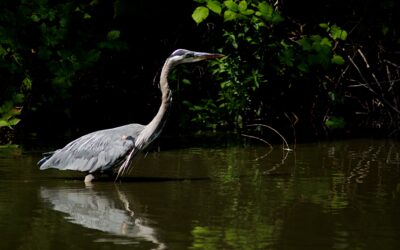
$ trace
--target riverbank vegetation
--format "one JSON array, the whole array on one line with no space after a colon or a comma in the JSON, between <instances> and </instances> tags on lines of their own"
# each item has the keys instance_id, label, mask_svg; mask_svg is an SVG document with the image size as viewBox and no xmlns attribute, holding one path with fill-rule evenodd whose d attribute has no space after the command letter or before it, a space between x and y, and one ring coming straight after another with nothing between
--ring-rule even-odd
<instances>
[{"instance_id":1,"label":"riverbank vegetation","mask_svg":"<svg viewBox=\"0 0 400 250\"><path fill-rule=\"evenodd\" d=\"M147 123L157 111L160 96L157 87L157 80L163 61L176 47L222 53L228 56L221 60L198 66L190 65L179 68L173 76L174 106L165 134L178 135L209 131L241 133L245 131L261 134L260 127L247 125L264 124L276 128L290 140L304 140L378 134L382 136L398 137L400 124L399 83L400 76L399 45L399 3L393 0L379 1L324 1L316 3L312 1L216 0L131 2L126 0L88 1L7 0L0 3L0 143L7 143L35 138L75 137L94 130L134 122Z\"/></svg>"}]
</instances>

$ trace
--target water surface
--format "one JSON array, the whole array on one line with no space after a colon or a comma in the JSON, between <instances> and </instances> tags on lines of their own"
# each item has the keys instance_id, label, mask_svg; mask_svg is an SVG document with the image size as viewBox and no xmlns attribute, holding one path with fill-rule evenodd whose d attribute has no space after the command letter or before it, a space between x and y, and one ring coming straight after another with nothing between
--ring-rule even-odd
<instances>
[{"instance_id":1,"label":"water surface","mask_svg":"<svg viewBox=\"0 0 400 250\"><path fill-rule=\"evenodd\" d=\"M400 249L400 143L392 141L372 140L345 141L296 145L295 151L287 152L277 146L271 151L264 146L255 146L219 148L190 148L152 153L135 161L134 171L123 182L101 181L89 186L84 186L82 173L52 170L39 171L36 163L41 155L20 149L0 150L0 249L192 249Z\"/></svg>"}]
</instances>

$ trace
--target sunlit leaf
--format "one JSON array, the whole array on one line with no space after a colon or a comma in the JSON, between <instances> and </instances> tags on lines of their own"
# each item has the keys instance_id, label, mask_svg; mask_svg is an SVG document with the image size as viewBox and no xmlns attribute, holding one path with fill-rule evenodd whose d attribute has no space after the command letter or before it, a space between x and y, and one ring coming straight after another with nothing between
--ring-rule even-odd
<instances>
[{"instance_id":1,"label":"sunlit leaf","mask_svg":"<svg viewBox=\"0 0 400 250\"><path fill-rule=\"evenodd\" d=\"M346 40L348 35L346 31L337 26L333 25L330 32L333 39L337 40L338 39L342 40Z\"/></svg>"},{"instance_id":2,"label":"sunlit leaf","mask_svg":"<svg viewBox=\"0 0 400 250\"><path fill-rule=\"evenodd\" d=\"M236 19L237 18L237 14L235 12L228 10L227 9L224 13L224 21L231 21Z\"/></svg>"},{"instance_id":3,"label":"sunlit leaf","mask_svg":"<svg viewBox=\"0 0 400 250\"><path fill-rule=\"evenodd\" d=\"M188 79L185 78L181 80L182 83L186 85L190 85L191 83L192 82Z\"/></svg>"},{"instance_id":4,"label":"sunlit leaf","mask_svg":"<svg viewBox=\"0 0 400 250\"><path fill-rule=\"evenodd\" d=\"M284 19L278 12L276 12L272 6L266 2L262 2L257 5L259 11L256 12L256 15L260 16L265 20L267 21L275 24L276 23L282 22Z\"/></svg>"},{"instance_id":5,"label":"sunlit leaf","mask_svg":"<svg viewBox=\"0 0 400 250\"><path fill-rule=\"evenodd\" d=\"M203 6L198 6L194 11L192 15L193 20L198 24L199 24L205 20L208 17L209 13L209 9Z\"/></svg>"},{"instance_id":6,"label":"sunlit leaf","mask_svg":"<svg viewBox=\"0 0 400 250\"><path fill-rule=\"evenodd\" d=\"M258 4L258 10L257 14L264 17L265 18L269 21L271 17L274 10L273 9L267 2L262 2Z\"/></svg>"},{"instance_id":7,"label":"sunlit leaf","mask_svg":"<svg viewBox=\"0 0 400 250\"><path fill-rule=\"evenodd\" d=\"M8 122L9 124L9 126L13 126L17 125L20 121L20 119L18 118L13 118Z\"/></svg>"},{"instance_id":8,"label":"sunlit leaf","mask_svg":"<svg viewBox=\"0 0 400 250\"><path fill-rule=\"evenodd\" d=\"M220 2L212 0L207 2L207 6L210 10L219 15L221 14L222 8Z\"/></svg>"},{"instance_id":9,"label":"sunlit leaf","mask_svg":"<svg viewBox=\"0 0 400 250\"><path fill-rule=\"evenodd\" d=\"M9 126L8 122L6 120L0 119L0 127L4 127Z\"/></svg>"},{"instance_id":10,"label":"sunlit leaf","mask_svg":"<svg viewBox=\"0 0 400 250\"><path fill-rule=\"evenodd\" d=\"M250 9L248 9L242 12L241 13L241 14L246 15L250 15L254 14L254 10Z\"/></svg>"},{"instance_id":11,"label":"sunlit leaf","mask_svg":"<svg viewBox=\"0 0 400 250\"><path fill-rule=\"evenodd\" d=\"M329 28L329 25L326 23L320 23L319 25L320 27L325 29Z\"/></svg>"},{"instance_id":12,"label":"sunlit leaf","mask_svg":"<svg viewBox=\"0 0 400 250\"><path fill-rule=\"evenodd\" d=\"M333 55L333 58L332 56L331 62L335 64L340 65L344 64L345 62L342 56L338 55Z\"/></svg>"},{"instance_id":13,"label":"sunlit leaf","mask_svg":"<svg viewBox=\"0 0 400 250\"><path fill-rule=\"evenodd\" d=\"M239 8L237 3L232 0L226 0L228 1L224 1L224 4L230 11L237 12Z\"/></svg>"},{"instance_id":14,"label":"sunlit leaf","mask_svg":"<svg viewBox=\"0 0 400 250\"><path fill-rule=\"evenodd\" d=\"M245 13L247 9L248 4L247 3L246 1L240 1L238 6L238 10L242 13Z\"/></svg>"}]
</instances>

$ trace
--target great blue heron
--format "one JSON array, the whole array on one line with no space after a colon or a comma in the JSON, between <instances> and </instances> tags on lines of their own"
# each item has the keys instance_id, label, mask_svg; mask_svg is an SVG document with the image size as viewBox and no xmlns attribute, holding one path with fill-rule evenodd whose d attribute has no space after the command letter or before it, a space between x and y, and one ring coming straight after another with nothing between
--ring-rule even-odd
<instances>
[{"instance_id":1,"label":"great blue heron","mask_svg":"<svg viewBox=\"0 0 400 250\"><path fill-rule=\"evenodd\" d=\"M45 153L43 158L38 163L41 170L51 168L55 168L61 170L73 170L87 172L84 182L90 182L95 178L95 174L116 174L116 179L121 176L127 173L129 169L134 156L149 145L153 140L159 136L164 126L168 112L171 106L172 94L168 84L168 76L172 69L179 64L197 62L203 60L222 57L224 55L201 52L196 52L183 49L178 49L171 54L166 60L162 69L160 77L160 87L162 96L161 105L157 113L150 123L146 125L136 124L130 124L114 128L96 131L85 135L69 143L64 147L53 152Z\"/></svg>"}]
</instances>

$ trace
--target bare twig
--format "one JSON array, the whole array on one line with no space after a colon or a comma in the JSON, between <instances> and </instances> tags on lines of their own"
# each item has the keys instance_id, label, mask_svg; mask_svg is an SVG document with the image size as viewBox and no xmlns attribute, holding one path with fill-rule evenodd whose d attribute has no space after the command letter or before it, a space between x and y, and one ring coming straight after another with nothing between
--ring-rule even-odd
<instances>
[{"instance_id":1,"label":"bare twig","mask_svg":"<svg viewBox=\"0 0 400 250\"><path fill-rule=\"evenodd\" d=\"M359 48L357 51L360 55L364 61L365 63L367 68L369 69L370 67L367 60L365 56Z\"/></svg>"},{"instance_id":2,"label":"bare twig","mask_svg":"<svg viewBox=\"0 0 400 250\"><path fill-rule=\"evenodd\" d=\"M400 68L400 66L386 59L382 60L386 63L391 65L397 68Z\"/></svg>"},{"instance_id":3,"label":"bare twig","mask_svg":"<svg viewBox=\"0 0 400 250\"><path fill-rule=\"evenodd\" d=\"M388 64L387 66L386 64L385 67L387 75L388 80L390 83L390 85L388 89L389 92L392 90L394 83L391 78L392 78L391 75L389 68Z\"/></svg>"},{"instance_id":4,"label":"bare twig","mask_svg":"<svg viewBox=\"0 0 400 250\"><path fill-rule=\"evenodd\" d=\"M355 68L359 74L362 80L366 83L368 83L368 82L364 76L359 68L350 56L348 56L348 58L351 63Z\"/></svg>"},{"instance_id":5,"label":"bare twig","mask_svg":"<svg viewBox=\"0 0 400 250\"><path fill-rule=\"evenodd\" d=\"M285 138L275 129L270 126L263 124L251 124L246 126L249 126L247 127L255 126L259 126L267 128L271 130L281 137L282 141L283 139L284 145L283 150L290 151L292 151L289 146Z\"/></svg>"},{"instance_id":6,"label":"bare twig","mask_svg":"<svg viewBox=\"0 0 400 250\"><path fill-rule=\"evenodd\" d=\"M291 125L293 133L294 139L294 147L293 145L294 149L295 149L297 142L297 138L295 126L299 120L295 113L291 113L295 120L293 122L292 120L288 115L286 112L284 113L286 117L289 121Z\"/></svg>"},{"instance_id":7,"label":"bare twig","mask_svg":"<svg viewBox=\"0 0 400 250\"><path fill-rule=\"evenodd\" d=\"M241 134L242 136L258 140L266 144L270 147L272 148L273 146L267 141L259 137L254 136L245 134Z\"/></svg>"},{"instance_id":8,"label":"bare twig","mask_svg":"<svg viewBox=\"0 0 400 250\"><path fill-rule=\"evenodd\" d=\"M364 82L365 84L359 86L362 86L366 88L372 93L383 103L398 114L400 114L400 110L396 107L394 106L381 95L376 92L368 83L368 82L362 73L360 69L354 61L349 55L348 58L351 63L355 68L358 72L361 78ZM361 54L364 59L365 57L359 49L360 56ZM379 87L380 85L378 80L378 82L377 81ZM368 65L368 62L365 61L367 65ZM377 80L376 78L375 80Z\"/></svg>"},{"instance_id":9,"label":"bare twig","mask_svg":"<svg viewBox=\"0 0 400 250\"><path fill-rule=\"evenodd\" d=\"M256 159L253 160L257 161L266 157L272 152L273 147L270 143L263 139L255 136L244 134L242 134L242 136L258 140L262 142L267 144L270 148L269 148L268 152L261 156L256 158Z\"/></svg>"}]
</instances>

